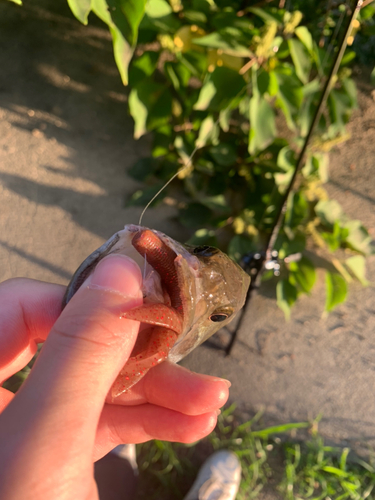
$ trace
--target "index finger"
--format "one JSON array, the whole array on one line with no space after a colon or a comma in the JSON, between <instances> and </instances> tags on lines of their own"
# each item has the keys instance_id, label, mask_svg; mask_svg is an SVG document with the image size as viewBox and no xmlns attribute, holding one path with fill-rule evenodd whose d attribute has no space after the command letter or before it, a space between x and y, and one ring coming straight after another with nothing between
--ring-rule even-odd
<instances>
[{"instance_id":1,"label":"index finger","mask_svg":"<svg viewBox=\"0 0 375 500\"><path fill-rule=\"evenodd\" d=\"M115 405L131 406L149 403L156 406L161 406L188 415L200 415L218 409L226 403L229 393L230 381L217 377L195 373L183 367L169 361L165 361L154 367L134 386L128 391L123 393L114 399L109 396L106 402Z\"/></svg>"},{"instance_id":2,"label":"index finger","mask_svg":"<svg viewBox=\"0 0 375 500\"><path fill-rule=\"evenodd\" d=\"M62 306L62 301L65 291L65 287L61 285L46 283L30 279L16 278L0 283L0 384L25 366L31 360L37 349L37 344L44 341L61 312Z\"/></svg>"}]
</instances>

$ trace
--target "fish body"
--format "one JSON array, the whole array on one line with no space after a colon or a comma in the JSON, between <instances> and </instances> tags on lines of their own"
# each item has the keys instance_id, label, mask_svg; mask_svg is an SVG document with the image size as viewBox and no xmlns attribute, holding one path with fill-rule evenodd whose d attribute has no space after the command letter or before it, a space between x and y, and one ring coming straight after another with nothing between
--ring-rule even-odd
<instances>
[{"instance_id":1,"label":"fish body","mask_svg":"<svg viewBox=\"0 0 375 500\"><path fill-rule=\"evenodd\" d=\"M226 255L218 249L208 246L195 247L181 244L161 232L136 225L127 225L85 259L74 274L68 286L64 299L63 306L67 303L91 273L100 260L109 254L116 253L124 254L136 261L143 272L143 289L144 305L124 313L124 317L140 321L143 325L130 358L117 378L111 391L114 397L129 389L153 367L166 359L176 363L233 319L244 303L250 282L250 276Z\"/></svg>"}]
</instances>

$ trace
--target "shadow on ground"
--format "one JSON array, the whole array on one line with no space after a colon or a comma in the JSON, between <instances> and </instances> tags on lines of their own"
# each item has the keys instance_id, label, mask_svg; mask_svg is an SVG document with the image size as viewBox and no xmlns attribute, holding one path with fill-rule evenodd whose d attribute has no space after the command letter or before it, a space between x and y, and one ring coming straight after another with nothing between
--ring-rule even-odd
<instances>
[{"instance_id":1,"label":"shadow on ground","mask_svg":"<svg viewBox=\"0 0 375 500\"><path fill-rule=\"evenodd\" d=\"M122 84L113 59L111 38L106 27L92 14L89 27L82 26L72 15L65 0L32 2L25 0L23 8L8 2L0 2L0 66L2 70L0 80L0 108L8 112L10 126L30 133L36 138L58 143L65 146L66 156L60 155L60 159L68 164L69 168L62 168L40 155L38 167L46 173L61 174L72 179L85 180L101 187L101 195L44 184L42 178L34 179L26 178L23 172L1 172L0 182L8 189L33 202L61 207L81 226L105 238L109 237L108 226L98 227L97 221L103 208L102 201L117 187L119 171L119 164L123 164L123 174L145 147L145 141L136 143L132 139L133 124L127 113L126 89ZM12 145L6 142L3 146L5 152L12 153ZM99 163L102 168L95 168L92 163ZM93 216L87 217L87 210Z\"/></svg>"}]
</instances>

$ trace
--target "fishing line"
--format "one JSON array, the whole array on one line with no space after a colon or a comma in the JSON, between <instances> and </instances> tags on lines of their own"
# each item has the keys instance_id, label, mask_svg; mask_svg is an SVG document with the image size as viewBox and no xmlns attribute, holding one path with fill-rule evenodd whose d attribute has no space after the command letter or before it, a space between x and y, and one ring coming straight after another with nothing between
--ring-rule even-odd
<instances>
[{"instance_id":1,"label":"fishing line","mask_svg":"<svg viewBox=\"0 0 375 500\"><path fill-rule=\"evenodd\" d=\"M159 190L151 199L146 205L141 214L139 220L138 225L141 225L143 217L146 211L152 203L161 193L175 178L191 165L193 157L196 152L199 148L200 147L196 146L195 147L187 160L186 164L178 170L177 171ZM208 136L209 132L205 138L205 140Z\"/></svg>"},{"instance_id":2,"label":"fishing line","mask_svg":"<svg viewBox=\"0 0 375 500\"><path fill-rule=\"evenodd\" d=\"M150 200L146 205L141 213L139 218L138 225L142 225L142 221L145 213L153 202L168 186L173 180L186 170L192 165L192 161L196 152L200 149L200 145L196 145L190 155L186 161L185 165L176 171L171 177L158 191ZM322 65L323 70L328 57L333 48L333 43L337 36L340 27L344 18L345 14L344 11L337 22L336 28L324 59ZM223 111L223 114L230 109L234 101L246 90L247 90L250 84L248 84L242 89L232 99L227 106ZM207 139L212 132L213 128L218 125L220 119L220 115L203 138L203 143ZM246 67L247 65L243 66Z\"/></svg>"},{"instance_id":3,"label":"fishing line","mask_svg":"<svg viewBox=\"0 0 375 500\"><path fill-rule=\"evenodd\" d=\"M186 161L185 165L179 169L177 171L159 190L151 199L146 205L141 214L139 220L138 225L141 225L143 217L146 211L152 203L177 176L178 176L192 165L192 161L195 154L201 146L197 143L192 152ZM241 94L249 88L250 82L236 94L231 100L227 106L221 113L223 114L229 110L235 101ZM211 133L215 126L219 125L220 119L220 114L217 119L200 142L204 143Z\"/></svg>"}]
</instances>

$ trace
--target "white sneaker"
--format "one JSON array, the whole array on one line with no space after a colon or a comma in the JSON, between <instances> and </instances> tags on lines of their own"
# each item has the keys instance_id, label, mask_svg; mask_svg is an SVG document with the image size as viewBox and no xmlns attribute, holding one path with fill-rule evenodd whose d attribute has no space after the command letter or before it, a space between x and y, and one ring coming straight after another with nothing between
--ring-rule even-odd
<instances>
[{"instance_id":1,"label":"white sneaker","mask_svg":"<svg viewBox=\"0 0 375 500\"><path fill-rule=\"evenodd\" d=\"M235 500L239 488L241 477L241 467L239 459L233 452L226 450L220 450L209 457L202 466L195 481L187 494L183 500Z\"/></svg>"}]
</instances>

